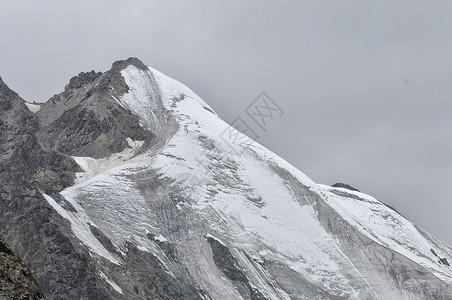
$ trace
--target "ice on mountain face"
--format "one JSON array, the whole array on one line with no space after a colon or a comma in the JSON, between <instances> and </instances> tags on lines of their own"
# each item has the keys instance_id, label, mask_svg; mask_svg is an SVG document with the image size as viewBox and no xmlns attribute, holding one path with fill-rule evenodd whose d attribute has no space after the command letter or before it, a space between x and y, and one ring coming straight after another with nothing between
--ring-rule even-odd
<instances>
[{"instance_id":1,"label":"ice on mountain face","mask_svg":"<svg viewBox=\"0 0 452 300\"><path fill-rule=\"evenodd\" d=\"M263 259L275 260L290 266L293 270L304 275L314 281L319 281L325 276L337 279L333 280L344 289L352 287L347 285L347 280L342 277L341 267L337 262L343 260L342 255L334 240L323 228L317 218L313 207L307 204L301 205L295 200L291 190L286 187L282 179L269 169L265 162L259 161L252 161L251 166L247 157L240 160L242 164L237 171L239 178L243 178L242 187L236 184L240 188L236 191L227 186L216 185L218 193L209 200L210 205L228 225L228 231L221 234L232 234L235 247L252 254ZM262 257L261 253L266 253Z\"/></svg>"},{"instance_id":2,"label":"ice on mountain face","mask_svg":"<svg viewBox=\"0 0 452 300\"><path fill-rule=\"evenodd\" d=\"M322 229L311 206L301 206L293 200L293 192L286 188L282 179L273 175L265 160L276 164L281 160L269 152L257 155L255 150L243 154L242 159L237 159L231 152L228 145L217 141L218 137L227 125L215 115L203 108L207 105L190 91L162 75L150 75L133 68L122 73L129 85L137 81L137 77L153 78L158 84L162 100L178 121L180 128L157 155L147 153L122 161L116 157L100 160L85 158L75 158L85 171L84 181L62 193L70 202L79 202L102 230L119 246L130 239L142 249L148 249L166 261L153 242L146 238L146 232L162 225L151 221L158 219L151 207L156 204L154 198L169 195L171 191L155 189L144 197L134 189L134 182L127 178L132 175L139 178L148 172L155 173L156 169L161 176L189 186L181 186L181 199L189 197L196 202L180 203L174 208L180 211L190 210L211 223L200 233L198 228L186 228L202 236L207 232L218 233L229 238L227 242L261 260L271 259L288 265L295 271L309 278L315 284L320 284L325 276L334 277L332 289L353 290L339 271L342 267L334 260L344 260L339 250L335 250L335 255L321 249L336 242ZM157 87L151 83L151 87L138 90L131 89L137 97L154 101L152 95ZM200 179L197 187L181 178L181 174L193 174ZM315 184L298 171L297 175L308 186L315 188ZM125 95L121 101L132 107L130 95ZM89 201L85 195L95 195L96 201ZM156 236L171 236L175 233L167 232ZM222 280L216 279L215 286L223 285ZM146 110L133 111L142 116ZM190 195L183 193L186 188L190 188ZM154 116L147 121L152 127ZM250 241L258 245L254 250ZM256 178L248 182L243 179ZM267 280L257 278L261 283ZM314 236L318 244L312 242ZM237 197L241 194L250 197ZM225 227L216 225L224 223ZM261 182L259 178L267 179Z\"/></svg>"},{"instance_id":3,"label":"ice on mountain face","mask_svg":"<svg viewBox=\"0 0 452 300\"><path fill-rule=\"evenodd\" d=\"M130 91L116 100L140 118L141 124L156 134L153 145L141 152L143 143L128 141L131 148L105 158L73 157L84 171L77 174L76 184L60 194L76 208L77 213L65 211L53 198L46 196L47 201L64 217L70 220L74 233L92 251L111 260L117 258L98 242L89 230L89 224L93 224L103 232L122 255L126 255L125 246L129 241L142 251L151 253L156 256L170 275L194 282L213 299L248 299L247 291L240 290L239 283L229 280L215 264L207 239L211 237L227 248L236 259L250 285L269 299L303 299L301 295L308 299L378 299L377 290L388 282L368 282L353 259L344 254L342 242L320 221L318 202L322 200L357 230L377 243L401 254L428 269L444 281L450 282L451 271L436 261L430 249L435 249L440 257L450 258L451 252L432 240L428 239L408 221L373 198L362 193L318 185L301 172L273 153L256 143L245 147L238 142L230 144L219 137L229 125L222 121L205 102L185 86L153 69L143 70L130 65L121 72Z\"/></svg>"},{"instance_id":4,"label":"ice on mountain face","mask_svg":"<svg viewBox=\"0 0 452 300\"><path fill-rule=\"evenodd\" d=\"M269 163L281 165L296 176L305 186L316 190L316 185L311 180L278 157L257 144L254 149L242 151L242 157L237 157L231 153L228 147L218 138L228 125L213 115L199 108L206 105L189 91L182 91L172 86L179 84L159 74L155 76L158 82L164 82L165 88L161 88L163 99L175 99L175 95L184 93L190 96L175 104L167 100L167 108L172 109L182 126L188 130L177 132L170 142L179 146L166 149L172 156L179 158L172 161L166 157L157 156L155 164L167 175L176 174L182 170L186 172L193 168L205 185L197 188L213 192L211 197L207 192L194 206L200 209L211 208L228 224L230 232L225 234L235 236L235 244L247 243L254 240L256 245L263 244L274 251L266 251L273 254L273 258L291 264L293 269L301 273L311 270L310 278L315 278L315 272L337 276L339 268L335 260L331 259L332 253L323 253L322 248L329 248L336 243L320 225L311 206L302 206L294 200L294 195L285 185L282 179L275 175L269 167ZM193 157L209 162L213 162L212 166L197 163ZM337 261L343 255L337 250ZM178 112L191 112L180 116ZM262 249L255 249L257 256ZM196 125L202 128L202 135ZM347 281L340 277L338 281ZM193 141L203 141L200 143L193 143ZM249 200L254 197L256 201Z\"/></svg>"},{"instance_id":5,"label":"ice on mountain face","mask_svg":"<svg viewBox=\"0 0 452 300\"><path fill-rule=\"evenodd\" d=\"M437 258L433 256L430 249L439 249L440 253L439 256L451 259L450 254L440 249L423 235L418 230L414 225L399 214L374 198L362 193L340 188L334 188L324 185L319 185L322 189L328 203L348 222L364 234L376 242L401 254L431 271L439 278L447 282L452 283L452 270L448 267L438 262Z\"/></svg>"},{"instance_id":6,"label":"ice on mountain face","mask_svg":"<svg viewBox=\"0 0 452 300\"><path fill-rule=\"evenodd\" d=\"M165 115L161 106L159 89L157 85L155 84L151 73L140 70L134 67L134 68L138 74L133 78L134 84L125 80L129 87L129 92L121 97L119 101L124 107L130 110L139 117L144 126L152 132L160 132L162 128L160 126L166 125Z\"/></svg>"},{"instance_id":7,"label":"ice on mountain face","mask_svg":"<svg viewBox=\"0 0 452 300\"><path fill-rule=\"evenodd\" d=\"M90 225L92 221L86 214L82 208L75 203L71 202L72 205L75 206L76 212L67 210L62 207L51 197L45 194L43 196L54 209L62 216L71 222L71 226L72 230L77 237L92 251L116 264L120 263L118 259L116 258L109 252L104 247L99 241L93 234L90 229Z\"/></svg>"}]
</instances>

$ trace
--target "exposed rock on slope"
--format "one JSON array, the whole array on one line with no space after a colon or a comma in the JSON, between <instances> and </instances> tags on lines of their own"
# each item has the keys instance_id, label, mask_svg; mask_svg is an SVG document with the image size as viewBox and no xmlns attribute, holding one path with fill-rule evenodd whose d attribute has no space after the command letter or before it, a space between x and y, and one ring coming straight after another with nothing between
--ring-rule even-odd
<instances>
[{"instance_id":1,"label":"exposed rock on slope","mask_svg":"<svg viewBox=\"0 0 452 300\"><path fill-rule=\"evenodd\" d=\"M64 92L51 98L37 113L37 118L42 128L38 135L42 144L61 153L78 156L89 156L95 158L99 158L123 151L128 147L127 139L149 141L154 137L152 133L141 126L139 119L128 110L123 109L116 101L112 101L128 91L128 87L119 73L125 62L114 64L113 69L104 74L94 72L82 73L71 79ZM141 67L140 62L132 59L128 63Z\"/></svg>"},{"instance_id":2,"label":"exposed rock on slope","mask_svg":"<svg viewBox=\"0 0 452 300\"><path fill-rule=\"evenodd\" d=\"M24 193L26 194L35 189L40 189L44 191L60 190L72 184L75 177L74 171L80 170L78 165L69 157L53 151L45 151L39 143L36 134L39 128L34 115L26 106L23 100L15 93L9 89L3 81L0 81L0 128L0 179L4 188L9 190L10 193Z\"/></svg>"},{"instance_id":3,"label":"exposed rock on slope","mask_svg":"<svg viewBox=\"0 0 452 300\"><path fill-rule=\"evenodd\" d=\"M353 187L348 184L340 183L336 183L332 185L332 187L336 187L348 189L350 190L359 192L359 190Z\"/></svg>"},{"instance_id":4,"label":"exposed rock on slope","mask_svg":"<svg viewBox=\"0 0 452 300\"><path fill-rule=\"evenodd\" d=\"M37 284L26 265L23 262L7 245L1 238L0 240L0 299L5 300L44 300L44 297Z\"/></svg>"},{"instance_id":5,"label":"exposed rock on slope","mask_svg":"<svg viewBox=\"0 0 452 300\"><path fill-rule=\"evenodd\" d=\"M1 82L0 97L2 110L0 112L0 217L0 235L4 237L13 248L25 260L37 279L45 294L49 295L63 293L62 299L87 298L90 294L96 297L99 293L93 291L94 275L88 274L89 263L77 249L77 242L74 248L70 238L71 232L67 222L47 204L41 193L56 193L72 184L75 177L75 171L81 171L80 167L69 156L53 151L47 151L39 143L36 135L39 129L34 115L29 111L21 98ZM85 250L85 256L89 255Z\"/></svg>"}]
</instances>

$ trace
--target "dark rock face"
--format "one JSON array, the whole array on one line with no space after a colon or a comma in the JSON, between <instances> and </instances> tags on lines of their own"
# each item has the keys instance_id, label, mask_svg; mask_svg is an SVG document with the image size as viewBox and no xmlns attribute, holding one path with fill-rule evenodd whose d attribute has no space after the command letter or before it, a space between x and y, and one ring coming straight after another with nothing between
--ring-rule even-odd
<instances>
[{"instance_id":1,"label":"dark rock face","mask_svg":"<svg viewBox=\"0 0 452 300\"><path fill-rule=\"evenodd\" d=\"M100 76L103 74L100 72L91 71L89 72L83 72L79 73L79 75L72 78L71 78L69 83L65 86L65 90L71 90L80 88L85 86L92 82Z\"/></svg>"},{"instance_id":2,"label":"dark rock face","mask_svg":"<svg viewBox=\"0 0 452 300\"><path fill-rule=\"evenodd\" d=\"M128 110L124 109L115 99L128 91L128 87L120 74L121 70L131 64L145 68L144 64L134 58L123 61L115 62L111 70L103 74L94 72L82 73L71 79L69 84L65 86L65 91L51 98L36 114L41 129L37 135L41 144L59 152L74 156L89 156L95 158L99 158L123 151L128 146L127 138L137 141L150 141L155 135L140 126L139 119Z\"/></svg>"},{"instance_id":3,"label":"dark rock face","mask_svg":"<svg viewBox=\"0 0 452 300\"><path fill-rule=\"evenodd\" d=\"M237 287L239 291L245 299L258 300L267 300L267 298L263 296L261 292L255 288L251 287L249 280L246 275L238 266L238 262L227 247L215 239L211 237L207 237L207 241L208 241L211 247L215 264L224 274L227 278L231 280Z\"/></svg>"},{"instance_id":4,"label":"dark rock face","mask_svg":"<svg viewBox=\"0 0 452 300\"><path fill-rule=\"evenodd\" d=\"M450 266L450 264L449 264L447 259L445 258L440 258L440 262L445 265L448 266Z\"/></svg>"},{"instance_id":5,"label":"dark rock face","mask_svg":"<svg viewBox=\"0 0 452 300\"><path fill-rule=\"evenodd\" d=\"M176 278L167 272L162 266L159 260L153 255L147 252L140 251L133 244L127 243L127 254L124 258L124 262L127 266L129 276L124 276L124 269L116 267L111 276L118 276L117 282L121 282L121 278L129 281L127 285L131 289L123 291L125 296L119 299L151 299L174 300L201 300L195 288L188 285L180 279Z\"/></svg>"},{"instance_id":6,"label":"dark rock face","mask_svg":"<svg viewBox=\"0 0 452 300\"><path fill-rule=\"evenodd\" d=\"M39 143L36 134L39 130L38 125L34 116L26 107L23 100L15 93L10 90L4 83L0 83L0 106L5 109L0 110L0 180L5 187L12 186L11 191L23 191L32 190L36 188L45 191L56 190L60 190L72 184L74 177L74 172L79 170L78 165L70 158L63 154L53 151L45 151Z\"/></svg>"},{"instance_id":7,"label":"dark rock face","mask_svg":"<svg viewBox=\"0 0 452 300\"><path fill-rule=\"evenodd\" d=\"M44 149L39 142L37 136L39 129L35 116L29 111L20 97L3 84L1 88L0 100L4 109L0 111L0 225L0 234L23 258L32 271L41 287L44 294L51 295L57 295L59 299L89 299L91 294L100 299L106 299L105 295L96 288L96 279L89 273L90 265L88 252L72 241L69 224L49 206L41 194L57 192L73 184L75 172L80 170L79 166L67 155L51 150ZM49 300L55 296L49 296Z\"/></svg>"},{"instance_id":8,"label":"dark rock face","mask_svg":"<svg viewBox=\"0 0 452 300\"><path fill-rule=\"evenodd\" d=\"M141 127L137 118L129 112L121 108L116 104L112 103L103 108L98 108L92 103L86 106L81 103L66 112L60 117L44 129L39 135L41 140L59 152L75 156L90 156L96 158L101 158L113 153L117 153L123 151L128 145L127 138L134 140L150 140L153 136L152 134Z\"/></svg>"},{"instance_id":9,"label":"dark rock face","mask_svg":"<svg viewBox=\"0 0 452 300\"><path fill-rule=\"evenodd\" d=\"M27 267L24 263L9 247L4 241L0 239L0 299L9 300L44 300L44 295L40 290L35 280Z\"/></svg>"},{"instance_id":10,"label":"dark rock face","mask_svg":"<svg viewBox=\"0 0 452 300\"><path fill-rule=\"evenodd\" d=\"M334 187L349 189L350 190L359 192L359 190L347 184L343 183L336 183L331 186Z\"/></svg>"},{"instance_id":11,"label":"dark rock face","mask_svg":"<svg viewBox=\"0 0 452 300\"><path fill-rule=\"evenodd\" d=\"M1 77L0 78L0 110L3 111L7 111L13 108L13 103L17 101L18 101L19 97L16 93L9 89L9 88L3 81Z\"/></svg>"}]
</instances>

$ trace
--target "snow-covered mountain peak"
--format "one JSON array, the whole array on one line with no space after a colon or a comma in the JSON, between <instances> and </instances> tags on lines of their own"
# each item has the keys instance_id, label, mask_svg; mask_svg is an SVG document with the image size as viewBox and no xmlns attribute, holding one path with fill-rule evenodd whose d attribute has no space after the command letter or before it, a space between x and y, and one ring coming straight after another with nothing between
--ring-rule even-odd
<instances>
[{"instance_id":1,"label":"snow-covered mountain peak","mask_svg":"<svg viewBox=\"0 0 452 300\"><path fill-rule=\"evenodd\" d=\"M73 81L63 93L54 97L35 114L42 127L39 135L41 143L56 151L71 155L80 167L73 184L60 192L45 193L45 201L69 224L72 237L87 251L95 263L98 276L119 299L146 299L146 294L136 292L133 283L156 271L159 280L191 299L452 299L451 249L428 234L420 230L402 216L376 199L361 192L317 184L283 159L224 122L210 106L186 86L147 66L136 58L113 63L112 70L102 74L88 73ZM148 292L155 290L154 286L142 288ZM138 264L143 272L133 273ZM165 297L159 294L162 299L182 299Z\"/></svg>"}]
</instances>

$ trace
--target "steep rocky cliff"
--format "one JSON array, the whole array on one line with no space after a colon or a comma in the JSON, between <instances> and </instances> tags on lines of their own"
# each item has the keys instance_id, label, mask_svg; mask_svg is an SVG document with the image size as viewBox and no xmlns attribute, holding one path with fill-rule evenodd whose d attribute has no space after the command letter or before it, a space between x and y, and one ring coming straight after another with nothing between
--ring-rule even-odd
<instances>
[{"instance_id":1,"label":"steep rocky cliff","mask_svg":"<svg viewBox=\"0 0 452 300\"><path fill-rule=\"evenodd\" d=\"M62 93L39 105L28 104L1 82L0 87L0 235L23 257L48 299L382 299L452 299L452 249L415 226L398 213L381 202L345 184L330 186L317 184L279 157L224 123L210 107L187 87L146 66L136 58L115 62L110 70L104 73L92 71L73 77Z\"/></svg>"}]
</instances>

